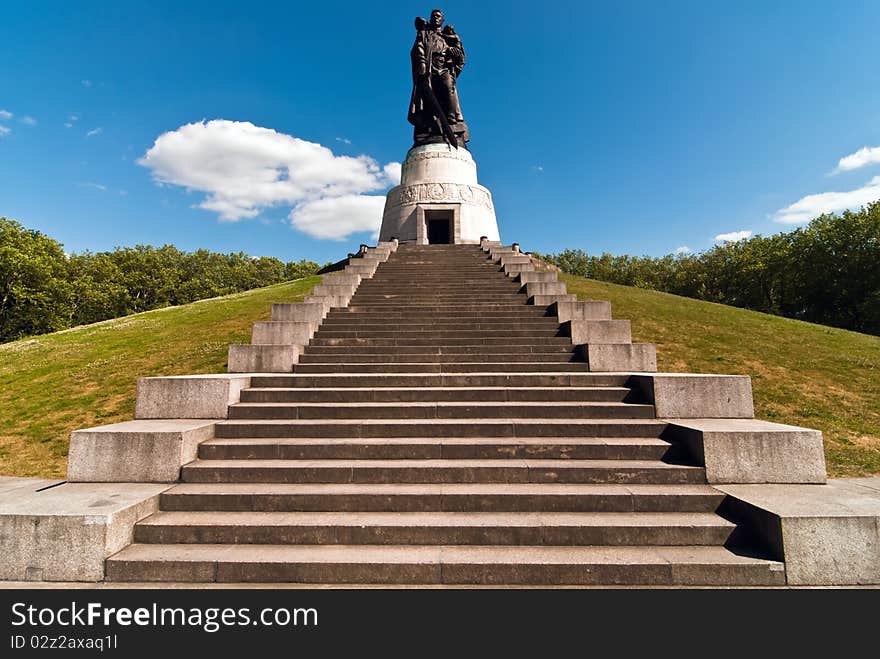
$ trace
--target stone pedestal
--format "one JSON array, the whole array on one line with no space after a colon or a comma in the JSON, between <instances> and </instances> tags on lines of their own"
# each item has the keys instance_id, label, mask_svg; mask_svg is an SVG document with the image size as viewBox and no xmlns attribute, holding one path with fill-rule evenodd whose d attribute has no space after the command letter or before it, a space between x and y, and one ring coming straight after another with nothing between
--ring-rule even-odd
<instances>
[{"instance_id":1,"label":"stone pedestal","mask_svg":"<svg viewBox=\"0 0 880 659\"><path fill-rule=\"evenodd\" d=\"M491 195L488 189L478 184L475 161L467 149L450 147L446 144L429 144L411 148L402 166L401 184L388 192L380 234L380 242L397 238L400 242L429 243L479 244L481 236L497 242L500 238Z\"/></svg>"}]
</instances>

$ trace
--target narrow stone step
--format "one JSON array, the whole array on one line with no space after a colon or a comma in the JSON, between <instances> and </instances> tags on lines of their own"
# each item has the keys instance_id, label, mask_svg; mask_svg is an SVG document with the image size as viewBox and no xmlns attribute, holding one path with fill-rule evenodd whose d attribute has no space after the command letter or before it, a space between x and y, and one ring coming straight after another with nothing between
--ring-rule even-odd
<instances>
[{"instance_id":1,"label":"narrow stone step","mask_svg":"<svg viewBox=\"0 0 880 659\"><path fill-rule=\"evenodd\" d=\"M714 512L724 499L725 494L707 485L680 485L544 484L264 484L260 483L206 484L181 483L160 494L160 509L168 511L356 511L399 512L435 511L512 512Z\"/></svg>"},{"instance_id":2,"label":"narrow stone step","mask_svg":"<svg viewBox=\"0 0 880 659\"><path fill-rule=\"evenodd\" d=\"M405 420L358 419L316 420L227 420L218 422L215 426L216 437L382 437L659 437L668 424L662 421L650 419L607 420L603 419L485 419L473 418L466 421L455 419Z\"/></svg>"},{"instance_id":3,"label":"narrow stone step","mask_svg":"<svg viewBox=\"0 0 880 659\"><path fill-rule=\"evenodd\" d=\"M569 402L549 401L489 401L477 403L460 401L438 402L432 401L384 402L336 402L323 403L257 402L240 403L229 406L229 419L439 419L536 419L655 419L654 405L646 404L580 401Z\"/></svg>"},{"instance_id":4,"label":"narrow stone step","mask_svg":"<svg viewBox=\"0 0 880 659\"><path fill-rule=\"evenodd\" d=\"M563 513L411 512L396 513L362 512L172 512L155 513L135 526L134 541L140 543L185 544L309 544L396 545L546 545L639 546L724 545L736 525L713 513Z\"/></svg>"},{"instance_id":5,"label":"narrow stone step","mask_svg":"<svg viewBox=\"0 0 880 659\"><path fill-rule=\"evenodd\" d=\"M660 460L674 452L670 443L655 437L609 437L603 438L580 437L576 438L337 438L215 438L199 444L199 457L203 459L245 460L254 459L309 460L346 459L389 459L393 460L414 459L565 459Z\"/></svg>"},{"instance_id":6,"label":"narrow stone step","mask_svg":"<svg viewBox=\"0 0 880 659\"><path fill-rule=\"evenodd\" d=\"M410 460L202 460L198 459L182 467L182 481L192 483L567 483L590 484L692 484L705 482L705 471L700 467L668 464L660 461L572 460L522 460L514 459L468 460L464 459Z\"/></svg>"},{"instance_id":7,"label":"narrow stone step","mask_svg":"<svg viewBox=\"0 0 880 659\"><path fill-rule=\"evenodd\" d=\"M782 563L737 555L721 547L593 547L418 545L189 545L133 544L107 560L107 580L112 581L248 582L464 584L498 584L734 585L781 585L785 583Z\"/></svg>"},{"instance_id":8,"label":"narrow stone step","mask_svg":"<svg viewBox=\"0 0 880 659\"><path fill-rule=\"evenodd\" d=\"M391 387L355 387L323 388L314 387L286 388L275 387L246 389L241 392L241 403L289 402L293 403L312 402L388 402L469 401L496 402L541 401L622 402L633 395L631 389L623 387L431 387L422 386L415 388Z\"/></svg>"}]
</instances>

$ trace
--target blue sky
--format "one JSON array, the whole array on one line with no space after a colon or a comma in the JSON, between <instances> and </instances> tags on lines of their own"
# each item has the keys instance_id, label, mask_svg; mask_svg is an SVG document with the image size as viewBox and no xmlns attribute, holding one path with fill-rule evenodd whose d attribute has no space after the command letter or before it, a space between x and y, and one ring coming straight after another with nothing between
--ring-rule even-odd
<instances>
[{"instance_id":1,"label":"blue sky","mask_svg":"<svg viewBox=\"0 0 880 659\"><path fill-rule=\"evenodd\" d=\"M434 5L410 2L356 3L348 2L39 2L6 4L0 38L0 213L61 240L70 252L142 243L272 255L285 259L336 260L369 239L385 194L412 140L406 113L411 84L408 59L415 15L426 16ZM544 252L573 248L602 252L661 255L685 246L698 251L710 247L718 235L787 231L817 213L880 198L880 146L880 86L878 82L880 3L875 1L701 2L447 2L440 5L462 37L469 59L458 85L481 180L493 193L503 241ZM296 163L298 169L277 180L278 162Z\"/></svg>"}]
</instances>

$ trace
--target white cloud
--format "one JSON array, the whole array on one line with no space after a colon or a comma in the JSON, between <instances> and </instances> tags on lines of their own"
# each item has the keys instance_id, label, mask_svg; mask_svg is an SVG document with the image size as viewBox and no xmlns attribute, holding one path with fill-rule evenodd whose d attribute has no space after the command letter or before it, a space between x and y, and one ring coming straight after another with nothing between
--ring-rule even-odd
<instances>
[{"instance_id":1,"label":"white cloud","mask_svg":"<svg viewBox=\"0 0 880 659\"><path fill-rule=\"evenodd\" d=\"M26 125L33 126L37 124L37 120L29 115L26 115L21 118L20 122Z\"/></svg>"},{"instance_id":2,"label":"white cloud","mask_svg":"<svg viewBox=\"0 0 880 659\"><path fill-rule=\"evenodd\" d=\"M7 120L12 119L14 115L10 112L4 109L0 109L0 120Z\"/></svg>"},{"instance_id":3,"label":"white cloud","mask_svg":"<svg viewBox=\"0 0 880 659\"><path fill-rule=\"evenodd\" d=\"M86 187L95 189L101 191L107 191L107 186L102 184L91 182L85 182L81 184L80 183L81 187Z\"/></svg>"},{"instance_id":4,"label":"white cloud","mask_svg":"<svg viewBox=\"0 0 880 659\"><path fill-rule=\"evenodd\" d=\"M693 253L693 250L688 246L684 245L676 248L674 252L677 255L683 255Z\"/></svg>"},{"instance_id":5,"label":"white cloud","mask_svg":"<svg viewBox=\"0 0 880 659\"><path fill-rule=\"evenodd\" d=\"M715 236L715 242L737 242L748 238L752 236L752 231L746 230L739 231L721 234Z\"/></svg>"},{"instance_id":6,"label":"white cloud","mask_svg":"<svg viewBox=\"0 0 880 659\"><path fill-rule=\"evenodd\" d=\"M279 205L295 206L290 215L292 226L315 237L341 239L354 232L376 229L384 197L360 195L385 189L399 178L400 163L389 163L383 168L372 158L365 155L355 157L334 155L330 148L247 122L213 120L191 123L159 136L152 147L136 162L150 170L156 183L182 186L188 190L205 193L205 197L197 206L217 213L221 220L230 221L256 217L264 209Z\"/></svg>"},{"instance_id":7,"label":"white cloud","mask_svg":"<svg viewBox=\"0 0 880 659\"><path fill-rule=\"evenodd\" d=\"M82 85L87 88L91 87L93 85L92 81L87 79L84 79L80 81Z\"/></svg>"},{"instance_id":8,"label":"white cloud","mask_svg":"<svg viewBox=\"0 0 880 659\"><path fill-rule=\"evenodd\" d=\"M829 192L810 195L804 197L787 207L776 212L773 219L778 222L786 224L798 224L807 222L824 213L832 213L848 209L857 209L872 202L880 200L880 176L876 176L861 188L843 192Z\"/></svg>"},{"instance_id":9,"label":"white cloud","mask_svg":"<svg viewBox=\"0 0 880 659\"><path fill-rule=\"evenodd\" d=\"M402 170L402 164L398 162L391 162L384 166L383 170L388 180L394 185L399 185L401 180Z\"/></svg>"},{"instance_id":10,"label":"white cloud","mask_svg":"<svg viewBox=\"0 0 880 659\"><path fill-rule=\"evenodd\" d=\"M98 127L91 130L90 130L86 133L86 137L90 137L95 136L101 134L103 129L100 127Z\"/></svg>"},{"instance_id":11,"label":"white cloud","mask_svg":"<svg viewBox=\"0 0 880 659\"><path fill-rule=\"evenodd\" d=\"M351 140L347 138L343 137L337 137L334 139L338 142L348 145L352 144Z\"/></svg>"},{"instance_id":12,"label":"white cloud","mask_svg":"<svg viewBox=\"0 0 880 659\"><path fill-rule=\"evenodd\" d=\"M64 125L67 128L72 128L73 126L73 124L69 122L65 122Z\"/></svg>"},{"instance_id":13,"label":"white cloud","mask_svg":"<svg viewBox=\"0 0 880 659\"><path fill-rule=\"evenodd\" d=\"M367 195L345 195L338 197L328 197L300 203L290 214L291 224L297 229L315 238L341 240L353 233L371 231L373 239L377 237L385 201L385 196Z\"/></svg>"},{"instance_id":14,"label":"white cloud","mask_svg":"<svg viewBox=\"0 0 880 659\"><path fill-rule=\"evenodd\" d=\"M0 126L0 137L4 136L10 133L11 131L8 127L1 125Z\"/></svg>"},{"instance_id":15,"label":"white cloud","mask_svg":"<svg viewBox=\"0 0 880 659\"><path fill-rule=\"evenodd\" d=\"M867 166L880 163L880 147L863 147L857 151L840 159L837 168L831 173L836 173L855 170Z\"/></svg>"}]
</instances>

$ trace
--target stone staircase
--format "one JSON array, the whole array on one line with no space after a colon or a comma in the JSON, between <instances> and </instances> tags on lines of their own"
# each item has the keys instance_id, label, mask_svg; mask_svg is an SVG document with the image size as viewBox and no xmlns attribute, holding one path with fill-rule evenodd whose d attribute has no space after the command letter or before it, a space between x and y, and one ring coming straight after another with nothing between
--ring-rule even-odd
<instances>
[{"instance_id":1,"label":"stone staircase","mask_svg":"<svg viewBox=\"0 0 880 659\"><path fill-rule=\"evenodd\" d=\"M705 472L661 436L667 425L628 383L627 373L592 372L560 315L548 316L548 305L572 302L551 274L523 267L528 256L465 245L400 246L384 263L357 267L362 278L348 297L331 283L320 292L343 304L327 312L289 372L256 375L210 439L199 446L198 459L183 467L181 482L161 494L160 511L135 525L134 543L106 561L106 577L112 581L271 582L402 584L769 585L784 583L783 564L727 546L736 526L716 512L725 495L707 484ZM624 332L606 316L590 325L590 332ZM282 354L270 345L238 348L251 355ZM255 337L296 329L278 326L255 328ZM317 296L305 304L320 307Z\"/></svg>"}]
</instances>

